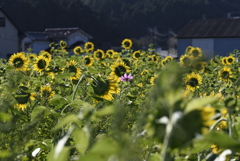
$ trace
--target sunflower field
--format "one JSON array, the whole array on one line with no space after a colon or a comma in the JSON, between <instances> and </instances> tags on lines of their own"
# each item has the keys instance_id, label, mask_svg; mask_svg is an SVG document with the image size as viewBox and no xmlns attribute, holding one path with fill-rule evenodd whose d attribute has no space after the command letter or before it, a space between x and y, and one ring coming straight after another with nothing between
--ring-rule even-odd
<instances>
[{"instance_id":1,"label":"sunflower field","mask_svg":"<svg viewBox=\"0 0 240 161\"><path fill-rule=\"evenodd\" d=\"M240 96L240 75L239 51L235 50L227 56L216 56L211 59L205 59L200 48L189 46L178 61L169 56L162 58L151 43L147 50L133 50L133 45L131 39L124 39L121 45L122 49L119 53L111 49L104 51L100 49L95 49L93 42L88 42L81 46L76 46L72 52L67 50L68 44L64 41L50 44L51 50L38 53L26 52L15 53L7 60L1 58L0 73L0 160L5 161L136 161L234 161L240 160L240 105L238 100Z\"/></svg>"}]
</instances>

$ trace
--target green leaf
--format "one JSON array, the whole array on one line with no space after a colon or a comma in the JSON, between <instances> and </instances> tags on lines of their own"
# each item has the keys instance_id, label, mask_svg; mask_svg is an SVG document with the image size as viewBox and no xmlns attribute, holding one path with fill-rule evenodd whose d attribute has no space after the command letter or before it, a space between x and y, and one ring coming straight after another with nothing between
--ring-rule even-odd
<instances>
[{"instance_id":1,"label":"green leaf","mask_svg":"<svg viewBox=\"0 0 240 161\"><path fill-rule=\"evenodd\" d=\"M109 106L104 108L103 108L99 110L96 112L96 116L101 116L99 117L109 115L113 113L114 113L115 109L114 106Z\"/></svg>"},{"instance_id":2,"label":"green leaf","mask_svg":"<svg viewBox=\"0 0 240 161\"><path fill-rule=\"evenodd\" d=\"M0 121L7 122L11 120L12 118L12 116L6 113L0 113Z\"/></svg>"},{"instance_id":3,"label":"green leaf","mask_svg":"<svg viewBox=\"0 0 240 161\"><path fill-rule=\"evenodd\" d=\"M77 99L74 100L68 105L74 108L79 108L83 106L91 106L91 105L84 101Z\"/></svg>"},{"instance_id":4,"label":"green leaf","mask_svg":"<svg viewBox=\"0 0 240 161\"><path fill-rule=\"evenodd\" d=\"M10 156L11 154L12 153L6 150L1 150L0 153L0 158L6 158Z\"/></svg>"},{"instance_id":5,"label":"green leaf","mask_svg":"<svg viewBox=\"0 0 240 161\"><path fill-rule=\"evenodd\" d=\"M39 117L40 114L42 118L43 115L44 116L51 114L52 113L48 110L50 109L48 109L44 106L39 106L35 108L34 108L31 114L31 121L35 120L38 116Z\"/></svg>"},{"instance_id":6,"label":"green leaf","mask_svg":"<svg viewBox=\"0 0 240 161\"><path fill-rule=\"evenodd\" d=\"M225 133L221 132L217 132L211 131L211 132L205 135L202 140L204 142L206 142L219 145L219 147L224 148L230 148L236 146L240 147L240 142L239 142L236 140L235 140Z\"/></svg>"},{"instance_id":7,"label":"green leaf","mask_svg":"<svg viewBox=\"0 0 240 161\"><path fill-rule=\"evenodd\" d=\"M79 161L104 161L108 160L109 156L116 154L120 151L119 145L118 144L114 139L107 137L102 139L98 142L97 142L89 152L88 154L80 158Z\"/></svg>"},{"instance_id":8,"label":"green leaf","mask_svg":"<svg viewBox=\"0 0 240 161\"><path fill-rule=\"evenodd\" d=\"M86 130L81 129L77 128L75 128L72 134L73 136L74 142L75 140L76 145L75 145L78 151L83 155L84 155L89 145L89 135Z\"/></svg>"},{"instance_id":9,"label":"green leaf","mask_svg":"<svg viewBox=\"0 0 240 161\"><path fill-rule=\"evenodd\" d=\"M54 95L53 97L49 102L50 105L55 106L54 109L55 110L63 108L67 103L68 103L66 99L65 99L60 95Z\"/></svg>"},{"instance_id":10,"label":"green leaf","mask_svg":"<svg viewBox=\"0 0 240 161\"><path fill-rule=\"evenodd\" d=\"M63 147L63 149L62 149L60 154L57 156L55 156L55 151L56 147L54 148L53 149L49 154L48 157L48 161L65 161L69 160L68 156L69 158L69 152L70 148L68 147Z\"/></svg>"},{"instance_id":11,"label":"green leaf","mask_svg":"<svg viewBox=\"0 0 240 161\"><path fill-rule=\"evenodd\" d=\"M147 161L160 161L161 159L160 154L158 153L151 153L148 158Z\"/></svg>"},{"instance_id":12,"label":"green leaf","mask_svg":"<svg viewBox=\"0 0 240 161\"><path fill-rule=\"evenodd\" d=\"M66 115L64 118L60 119L58 124L54 127L53 128L52 130L55 131L62 128L64 126L69 123L73 122L77 122L79 120L78 116L73 114L68 114L70 115Z\"/></svg>"},{"instance_id":13,"label":"green leaf","mask_svg":"<svg viewBox=\"0 0 240 161\"><path fill-rule=\"evenodd\" d=\"M218 100L218 98L216 97L202 97L204 98L199 98L195 99L187 104L187 105L184 112L187 113L191 112L191 111L195 110L200 107L203 107L211 103L213 103L213 102Z\"/></svg>"}]
</instances>

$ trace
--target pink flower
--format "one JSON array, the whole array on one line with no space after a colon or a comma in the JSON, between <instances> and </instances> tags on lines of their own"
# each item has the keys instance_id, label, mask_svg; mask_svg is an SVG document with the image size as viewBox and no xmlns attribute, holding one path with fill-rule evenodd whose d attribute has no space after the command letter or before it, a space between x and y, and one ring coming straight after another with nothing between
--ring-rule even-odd
<instances>
[{"instance_id":1,"label":"pink flower","mask_svg":"<svg viewBox=\"0 0 240 161\"><path fill-rule=\"evenodd\" d=\"M129 81L130 82L133 78L133 77L130 73L129 75L125 73L124 75L120 77L120 80L123 81Z\"/></svg>"}]
</instances>

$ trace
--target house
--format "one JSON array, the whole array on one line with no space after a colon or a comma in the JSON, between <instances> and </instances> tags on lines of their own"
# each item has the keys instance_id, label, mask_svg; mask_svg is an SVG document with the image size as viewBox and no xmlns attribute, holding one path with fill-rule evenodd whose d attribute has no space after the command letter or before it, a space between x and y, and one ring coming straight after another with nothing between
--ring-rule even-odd
<instances>
[{"instance_id":1,"label":"house","mask_svg":"<svg viewBox=\"0 0 240 161\"><path fill-rule=\"evenodd\" d=\"M52 42L58 43L62 40L67 42L69 51L70 50L72 49L76 46L81 46L92 39L92 36L88 34L82 30L77 27L72 27L74 28L46 28L44 32L26 32L21 44L22 46L22 50L23 52L27 52L29 48L31 48L33 53L38 53L42 50L49 50L49 44Z\"/></svg>"},{"instance_id":2,"label":"house","mask_svg":"<svg viewBox=\"0 0 240 161\"><path fill-rule=\"evenodd\" d=\"M207 58L211 58L217 55L222 56L228 56L226 55L236 49L240 51L240 18L229 18L227 19L208 19L192 20L179 32L177 37L178 41L178 53L179 57L184 54L185 50L188 46L198 47L202 49L203 53L203 55L207 57Z\"/></svg>"},{"instance_id":3,"label":"house","mask_svg":"<svg viewBox=\"0 0 240 161\"><path fill-rule=\"evenodd\" d=\"M22 33L18 27L16 25L1 7L0 8L0 58L4 58L5 59L9 58L12 54L20 51L20 41Z\"/></svg>"}]
</instances>

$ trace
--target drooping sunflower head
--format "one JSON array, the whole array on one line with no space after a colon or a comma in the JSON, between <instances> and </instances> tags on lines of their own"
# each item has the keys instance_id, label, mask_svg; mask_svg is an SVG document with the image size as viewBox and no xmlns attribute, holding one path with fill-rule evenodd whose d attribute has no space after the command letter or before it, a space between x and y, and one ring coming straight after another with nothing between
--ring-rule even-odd
<instances>
[{"instance_id":1,"label":"drooping sunflower head","mask_svg":"<svg viewBox=\"0 0 240 161\"><path fill-rule=\"evenodd\" d=\"M228 65L227 61L227 57L223 57L221 60L221 63L224 65Z\"/></svg>"},{"instance_id":2,"label":"drooping sunflower head","mask_svg":"<svg viewBox=\"0 0 240 161\"><path fill-rule=\"evenodd\" d=\"M180 65L183 67L187 67L191 66L193 58L192 57L192 56L185 54L186 55L182 55L180 59Z\"/></svg>"},{"instance_id":3,"label":"drooping sunflower head","mask_svg":"<svg viewBox=\"0 0 240 161\"><path fill-rule=\"evenodd\" d=\"M87 66L92 66L94 62L94 59L90 56L86 56L82 59L85 59L83 60L85 65L86 66L89 67Z\"/></svg>"},{"instance_id":4,"label":"drooping sunflower head","mask_svg":"<svg viewBox=\"0 0 240 161\"><path fill-rule=\"evenodd\" d=\"M97 60L101 60L105 58L105 54L103 50L99 49L98 48L95 52L94 50L94 58Z\"/></svg>"},{"instance_id":5,"label":"drooping sunflower head","mask_svg":"<svg viewBox=\"0 0 240 161\"><path fill-rule=\"evenodd\" d=\"M157 61L158 63L159 57L158 56L154 54L154 55L151 56L151 60L156 63Z\"/></svg>"},{"instance_id":6,"label":"drooping sunflower head","mask_svg":"<svg viewBox=\"0 0 240 161\"><path fill-rule=\"evenodd\" d=\"M115 52L114 50L110 49L106 51L106 54L108 58L114 58Z\"/></svg>"},{"instance_id":7,"label":"drooping sunflower head","mask_svg":"<svg viewBox=\"0 0 240 161\"><path fill-rule=\"evenodd\" d=\"M92 42L88 42L84 44L84 47L88 53L92 52L94 49L94 44Z\"/></svg>"},{"instance_id":8,"label":"drooping sunflower head","mask_svg":"<svg viewBox=\"0 0 240 161\"><path fill-rule=\"evenodd\" d=\"M27 56L26 58L25 53L21 52L17 53L12 55L11 56L8 62L9 62L10 65L15 68L16 71L26 71L28 68L28 61L29 63Z\"/></svg>"},{"instance_id":9,"label":"drooping sunflower head","mask_svg":"<svg viewBox=\"0 0 240 161\"><path fill-rule=\"evenodd\" d=\"M202 132L203 134L206 133L209 128L210 127L217 121L213 119L213 118L216 113L216 109L210 106L205 106L207 107L202 107L198 109L200 111L200 115L202 122Z\"/></svg>"},{"instance_id":10,"label":"drooping sunflower head","mask_svg":"<svg viewBox=\"0 0 240 161\"><path fill-rule=\"evenodd\" d=\"M205 62L198 62L193 65L195 70L200 73L204 72L205 69L207 65Z\"/></svg>"},{"instance_id":11,"label":"drooping sunflower head","mask_svg":"<svg viewBox=\"0 0 240 161\"><path fill-rule=\"evenodd\" d=\"M73 73L75 74L68 79L72 80L75 80L79 78L81 74L81 70L78 66L77 68L77 62L76 62L73 60L71 60L71 61L67 63L65 70L65 71L69 73Z\"/></svg>"},{"instance_id":12,"label":"drooping sunflower head","mask_svg":"<svg viewBox=\"0 0 240 161\"><path fill-rule=\"evenodd\" d=\"M117 61L112 65L110 66L112 67L110 67L112 71L110 74L111 76L115 77L117 81L120 81L120 77L124 75L125 73L129 73L131 70L129 69L131 68L126 65L125 64L123 61Z\"/></svg>"},{"instance_id":13,"label":"drooping sunflower head","mask_svg":"<svg viewBox=\"0 0 240 161\"><path fill-rule=\"evenodd\" d=\"M226 59L227 64L230 65L234 63L236 58L232 56L228 56Z\"/></svg>"},{"instance_id":14,"label":"drooping sunflower head","mask_svg":"<svg viewBox=\"0 0 240 161\"><path fill-rule=\"evenodd\" d=\"M132 41L129 39L124 39L122 42L122 47L125 49L130 49L132 46Z\"/></svg>"},{"instance_id":15,"label":"drooping sunflower head","mask_svg":"<svg viewBox=\"0 0 240 161\"><path fill-rule=\"evenodd\" d=\"M202 50L199 48L197 47L192 50L191 55L192 55L194 59L198 59L198 58L202 57Z\"/></svg>"},{"instance_id":16,"label":"drooping sunflower head","mask_svg":"<svg viewBox=\"0 0 240 161\"><path fill-rule=\"evenodd\" d=\"M232 72L230 68L226 66L222 68L218 73L219 77L221 81L230 81L230 80L232 77Z\"/></svg>"},{"instance_id":17,"label":"drooping sunflower head","mask_svg":"<svg viewBox=\"0 0 240 161\"><path fill-rule=\"evenodd\" d=\"M55 93L52 89L50 85L44 85L40 87L40 97L50 99L54 96Z\"/></svg>"},{"instance_id":18,"label":"drooping sunflower head","mask_svg":"<svg viewBox=\"0 0 240 161\"><path fill-rule=\"evenodd\" d=\"M73 51L74 51L74 54L79 55L80 55L84 52L83 51L82 47L78 46L76 46Z\"/></svg>"},{"instance_id":19,"label":"drooping sunflower head","mask_svg":"<svg viewBox=\"0 0 240 161\"><path fill-rule=\"evenodd\" d=\"M185 85L186 85L186 89L191 90L189 91L193 91L198 88L199 88L202 83L202 78L199 74L193 73L189 74L188 73L184 79Z\"/></svg>"},{"instance_id":20,"label":"drooping sunflower head","mask_svg":"<svg viewBox=\"0 0 240 161\"><path fill-rule=\"evenodd\" d=\"M139 59L142 55L140 50L136 51L135 51L132 56L134 59Z\"/></svg>"},{"instance_id":21,"label":"drooping sunflower head","mask_svg":"<svg viewBox=\"0 0 240 161\"><path fill-rule=\"evenodd\" d=\"M41 55L48 59L49 63L52 59L52 57L50 53L46 51L41 51L39 55Z\"/></svg>"},{"instance_id":22,"label":"drooping sunflower head","mask_svg":"<svg viewBox=\"0 0 240 161\"><path fill-rule=\"evenodd\" d=\"M35 67L32 69L38 72L43 72L41 71L46 70L49 65L49 58L48 60L45 56L41 55L39 56L38 56L36 61L35 62L33 67Z\"/></svg>"},{"instance_id":23,"label":"drooping sunflower head","mask_svg":"<svg viewBox=\"0 0 240 161\"><path fill-rule=\"evenodd\" d=\"M169 56L165 57L161 62L161 65L164 66L173 60L173 57Z\"/></svg>"},{"instance_id":24,"label":"drooping sunflower head","mask_svg":"<svg viewBox=\"0 0 240 161\"><path fill-rule=\"evenodd\" d=\"M61 39L60 43L59 43L61 48L66 48L67 46L67 42L62 40Z\"/></svg>"},{"instance_id":25,"label":"drooping sunflower head","mask_svg":"<svg viewBox=\"0 0 240 161\"><path fill-rule=\"evenodd\" d=\"M103 99L105 99L109 101L112 101L114 98L112 94L116 94L120 92L120 89L116 81L109 79L101 80L103 79L97 79L97 82L93 82L92 86L94 91L94 94L98 96Z\"/></svg>"},{"instance_id":26,"label":"drooping sunflower head","mask_svg":"<svg viewBox=\"0 0 240 161\"><path fill-rule=\"evenodd\" d=\"M187 55L188 54L192 53L192 50L195 48L191 46L188 46L185 51Z\"/></svg>"}]
</instances>

